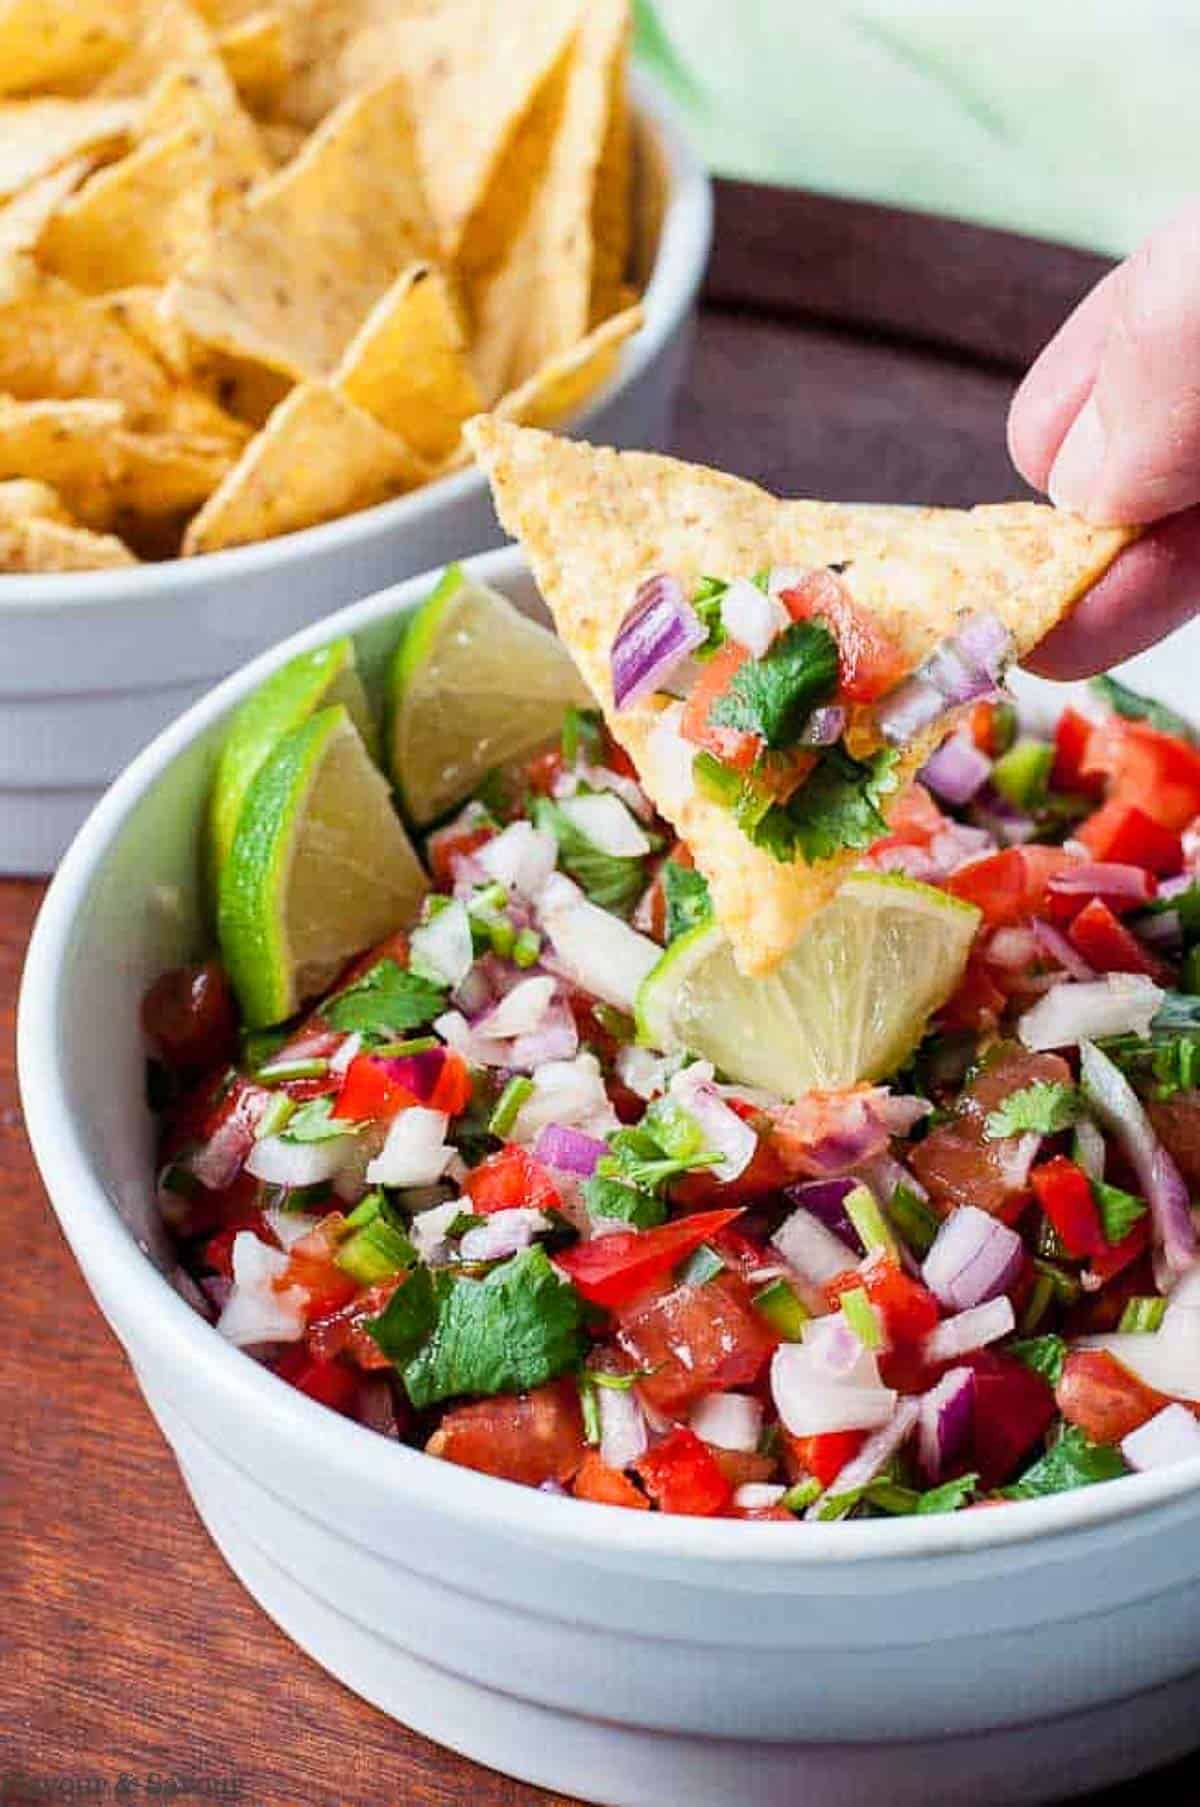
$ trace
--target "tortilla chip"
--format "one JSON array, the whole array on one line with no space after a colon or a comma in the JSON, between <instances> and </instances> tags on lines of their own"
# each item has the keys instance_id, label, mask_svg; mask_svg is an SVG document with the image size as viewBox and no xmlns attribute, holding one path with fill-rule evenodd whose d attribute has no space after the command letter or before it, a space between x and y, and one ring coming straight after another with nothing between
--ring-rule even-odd
<instances>
[{"instance_id":1,"label":"tortilla chip","mask_svg":"<svg viewBox=\"0 0 1200 1807\"><path fill-rule=\"evenodd\" d=\"M328 385L305 382L291 391L187 529L182 548L187 556L285 534L365 508L404 492L427 479L428 469L402 440Z\"/></svg>"},{"instance_id":2,"label":"tortilla chip","mask_svg":"<svg viewBox=\"0 0 1200 1807\"><path fill-rule=\"evenodd\" d=\"M219 230L208 252L170 286L169 303L192 335L208 345L258 362L296 379L328 376L371 307L406 263L429 256L434 238L422 191L403 81L392 79L350 99L313 135L295 161L262 184Z\"/></svg>"},{"instance_id":3,"label":"tortilla chip","mask_svg":"<svg viewBox=\"0 0 1200 1807\"><path fill-rule=\"evenodd\" d=\"M186 129L211 135L214 177L230 190L239 190L266 176L273 166L253 120L242 104L230 75L219 61L212 59L189 65L177 65L166 71L147 96L137 128L139 137L145 139Z\"/></svg>"},{"instance_id":4,"label":"tortilla chip","mask_svg":"<svg viewBox=\"0 0 1200 1807\"><path fill-rule=\"evenodd\" d=\"M424 459L436 464L446 458L459 440L463 422L484 405L467 357L465 337L458 306L444 273L424 262L410 266L379 301L347 349L332 381L343 394L405 440Z\"/></svg>"},{"instance_id":5,"label":"tortilla chip","mask_svg":"<svg viewBox=\"0 0 1200 1807\"><path fill-rule=\"evenodd\" d=\"M123 11L127 19L128 48L97 85L98 94L131 96L147 94L164 72L178 64L195 66L210 60L220 66L213 36L199 13L184 0L124 0Z\"/></svg>"},{"instance_id":6,"label":"tortilla chip","mask_svg":"<svg viewBox=\"0 0 1200 1807\"><path fill-rule=\"evenodd\" d=\"M643 325L644 315L640 303L609 319L581 341L553 358L518 387L501 398L492 410L496 418L520 425L539 428L556 425L577 412L593 394L609 380L617 366L623 343Z\"/></svg>"},{"instance_id":7,"label":"tortilla chip","mask_svg":"<svg viewBox=\"0 0 1200 1807\"><path fill-rule=\"evenodd\" d=\"M94 533L80 526L41 516L8 523L0 515L0 572L11 574L79 571L125 567L139 562L122 540L112 535Z\"/></svg>"},{"instance_id":8,"label":"tortilla chip","mask_svg":"<svg viewBox=\"0 0 1200 1807\"><path fill-rule=\"evenodd\" d=\"M187 338L181 327L162 307L162 288L143 283L85 298L88 308L112 319L158 361L171 376L184 378L190 371L190 357Z\"/></svg>"},{"instance_id":9,"label":"tortilla chip","mask_svg":"<svg viewBox=\"0 0 1200 1807\"><path fill-rule=\"evenodd\" d=\"M116 151L133 124L134 110L127 102L48 98L0 104L0 199L6 199L86 151Z\"/></svg>"},{"instance_id":10,"label":"tortilla chip","mask_svg":"<svg viewBox=\"0 0 1200 1807\"><path fill-rule=\"evenodd\" d=\"M659 707L652 698L619 712L613 709L609 665L612 642L640 581L655 572L671 572L688 587L706 573L735 576L785 562L814 566L845 562L844 580L856 598L888 629L914 667L956 628L962 615L990 609L1006 621L1022 654L1037 644L1133 536L1126 530L1096 528L1046 506L1016 502L969 510L914 509L908 514L812 501L783 501L737 478L654 455L597 449L483 417L468 423L466 434L490 480L501 523L521 541L563 638L649 793L691 849L711 888L714 908L744 972L759 973L775 966L860 855L850 852L818 864L781 864L747 840L730 813L697 792L680 810L668 809L647 748ZM930 739L900 760L901 777L911 776L929 753Z\"/></svg>"},{"instance_id":11,"label":"tortilla chip","mask_svg":"<svg viewBox=\"0 0 1200 1807\"><path fill-rule=\"evenodd\" d=\"M4 49L0 62L0 94L17 94L40 90L67 91L83 88L103 74L129 46L127 23L111 0L0 0L0 42Z\"/></svg>"},{"instance_id":12,"label":"tortilla chip","mask_svg":"<svg viewBox=\"0 0 1200 1807\"><path fill-rule=\"evenodd\" d=\"M171 135L147 139L131 154L95 173L47 223L38 251L44 264L83 292L95 292L163 282L212 242L217 184L212 140L207 133L186 129Z\"/></svg>"},{"instance_id":13,"label":"tortilla chip","mask_svg":"<svg viewBox=\"0 0 1200 1807\"><path fill-rule=\"evenodd\" d=\"M299 154L309 135L303 128L285 121L267 120L259 122L259 136L273 165L279 167L289 162Z\"/></svg>"},{"instance_id":14,"label":"tortilla chip","mask_svg":"<svg viewBox=\"0 0 1200 1807\"><path fill-rule=\"evenodd\" d=\"M606 128L592 196L591 221L592 260L589 323L593 327L630 304L635 294L626 280L633 243L633 159L632 122L624 58L619 58L611 65Z\"/></svg>"},{"instance_id":15,"label":"tortilla chip","mask_svg":"<svg viewBox=\"0 0 1200 1807\"><path fill-rule=\"evenodd\" d=\"M24 189L0 209L0 266L19 253L31 252L35 249L47 222L90 172L94 161L84 156L69 161Z\"/></svg>"},{"instance_id":16,"label":"tortilla chip","mask_svg":"<svg viewBox=\"0 0 1200 1807\"><path fill-rule=\"evenodd\" d=\"M69 523L70 517L56 491L49 485L40 481L16 478L0 482L0 525L9 526L34 518L49 519Z\"/></svg>"},{"instance_id":17,"label":"tortilla chip","mask_svg":"<svg viewBox=\"0 0 1200 1807\"><path fill-rule=\"evenodd\" d=\"M287 82L290 67L283 19L277 11L266 9L248 15L217 35L217 48L242 100L252 112L269 111L276 105Z\"/></svg>"},{"instance_id":18,"label":"tortilla chip","mask_svg":"<svg viewBox=\"0 0 1200 1807\"><path fill-rule=\"evenodd\" d=\"M24 402L0 396L0 478L29 477L54 486L75 518L92 528L108 528L124 514L146 517L171 516L195 507L211 493L233 461L228 442L166 434L143 434L129 430L122 405L110 400L53 400Z\"/></svg>"}]
</instances>

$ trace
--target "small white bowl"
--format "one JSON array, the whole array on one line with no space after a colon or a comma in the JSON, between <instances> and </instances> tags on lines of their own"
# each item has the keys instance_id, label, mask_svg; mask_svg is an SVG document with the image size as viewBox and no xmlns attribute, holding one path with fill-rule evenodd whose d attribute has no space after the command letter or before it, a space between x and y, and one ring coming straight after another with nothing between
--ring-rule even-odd
<instances>
[{"instance_id":1,"label":"small white bowl","mask_svg":"<svg viewBox=\"0 0 1200 1807\"><path fill-rule=\"evenodd\" d=\"M62 864L36 924L19 1008L19 1082L34 1151L64 1231L178 1461L199 1513L236 1573L273 1618L336 1676L399 1720L485 1763L556 1790L616 1807L849 1806L875 1798L891 1807L989 1807L1088 1790L1181 1753L1197 1742L1200 1677L1200 1460L1031 1504L936 1518L793 1527L644 1515L542 1495L401 1448L309 1401L227 1344L174 1292L153 1198L153 1125L144 1105L138 1006L144 988L164 967L205 949L197 879L202 801L229 710L295 652L352 632L368 672L379 670L403 612L428 593L428 576L356 605L262 657L189 711L138 758L96 809ZM538 602L520 553L509 549L474 561L473 569L529 610ZM1196 660L1194 634L1138 663L1144 684Z\"/></svg>"},{"instance_id":2,"label":"small white bowl","mask_svg":"<svg viewBox=\"0 0 1200 1807\"><path fill-rule=\"evenodd\" d=\"M469 467L402 498L295 534L203 557L110 572L0 578L0 873L50 872L102 790L150 738L220 679L281 638L390 582L501 541L483 474ZM650 448L664 446L689 350L694 314L711 238L712 196L708 177L662 93L638 73L633 85L638 151L638 258L646 277L644 326L627 345L615 376L565 428L601 442Z\"/></svg>"}]
</instances>

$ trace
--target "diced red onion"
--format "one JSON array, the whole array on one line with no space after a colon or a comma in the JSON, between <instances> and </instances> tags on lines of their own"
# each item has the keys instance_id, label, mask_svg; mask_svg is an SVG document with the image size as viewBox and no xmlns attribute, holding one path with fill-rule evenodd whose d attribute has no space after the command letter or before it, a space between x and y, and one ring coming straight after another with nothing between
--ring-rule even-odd
<instances>
[{"instance_id":1,"label":"diced red onion","mask_svg":"<svg viewBox=\"0 0 1200 1807\"><path fill-rule=\"evenodd\" d=\"M1194 875L1189 872L1184 872L1166 879L1161 880L1158 885L1158 894L1160 898L1173 899L1182 895L1194 886L1196 881Z\"/></svg>"},{"instance_id":2,"label":"diced red onion","mask_svg":"<svg viewBox=\"0 0 1200 1807\"><path fill-rule=\"evenodd\" d=\"M560 806L562 813L590 844L606 855L619 858L641 858L650 852L651 844L643 828L622 800L610 791L592 795L578 795L564 800Z\"/></svg>"},{"instance_id":3,"label":"diced red onion","mask_svg":"<svg viewBox=\"0 0 1200 1807\"><path fill-rule=\"evenodd\" d=\"M962 1366L950 1370L920 1398L918 1429L918 1461L926 1480L933 1484L941 1481L966 1449L971 1432L974 1412L975 1380L973 1370Z\"/></svg>"},{"instance_id":4,"label":"diced red onion","mask_svg":"<svg viewBox=\"0 0 1200 1807\"><path fill-rule=\"evenodd\" d=\"M1133 1033L1146 1037L1165 993L1148 978L1139 974L1111 973L1096 981L1067 981L1054 987L1017 1021L1017 1034L1024 1045L1034 1051L1044 1051L1077 1045L1091 1038Z\"/></svg>"},{"instance_id":5,"label":"diced red onion","mask_svg":"<svg viewBox=\"0 0 1200 1807\"><path fill-rule=\"evenodd\" d=\"M603 1462L613 1469L625 1469L644 1454L648 1446L647 1422L642 1405L634 1390L600 1385L595 1390L601 1429L600 1455Z\"/></svg>"},{"instance_id":6,"label":"diced red onion","mask_svg":"<svg viewBox=\"0 0 1200 1807\"><path fill-rule=\"evenodd\" d=\"M819 1435L830 1431L860 1429L871 1430L891 1422L896 1404L896 1392L881 1385L818 1379L812 1361L803 1344L784 1344L776 1350L771 1363L771 1393L784 1427L797 1436Z\"/></svg>"},{"instance_id":7,"label":"diced red onion","mask_svg":"<svg viewBox=\"0 0 1200 1807\"><path fill-rule=\"evenodd\" d=\"M706 638L706 629L687 600L678 579L662 573L644 580L617 631L610 654L614 704L623 710L661 686L664 679Z\"/></svg>"},{"instance_id":8,"label":"diced red onion","mask_svg":"<svg viewBox=\"0 0 1200 1807\"><path fill-rule=\"evenodd\" d=\"M188 1169L199 1183L210 1190L222 1191L232 1184L255 1146L255 1130L272 1099L272 1092L264 1087L246 1087L240 1094L235 1106L225 1115L207 1141L187 1159Z\"/></svg>"},{"instance_id":9,"label":"diced red onion","mask_svg":"<svg viewBox=\"0 0 1200 1807\"><path fill-rule=\"evenodd\" d=\"M1087 861L1071 865L1047 879L1047 889L1051 894L1066 897L1099 897L1116 909L1132 908L1153 900L1158 888L1153 875L1138 866L1120 862Z\"/></svg>"},{"instance_id":10,"label":"diced red onion","mask_svg":"<svg viewBox=\"0 0 1200 1807\"><path fill-rule=\"evenodd\" d=\"M1002 1294L1018 1275L1024 1256L1022 1240L1015 1231L975 1206L961 1204L944 1221L922 1266L923 1279L942 1304L958 1312Z\"/></svg>"},{"instance_id":11,"label":"diced red onion","mask_svg":"<svg viewBox=\"0 0 1200 1807\"><path fill-rule=\"evenodd\" d=\"M488 1008L493 1000L490 987L481 968L476 963L451 994L451 1002L471 1020Z\"/></svg>"},{"instance_id":12,"label":"diced red onion","mask_svg":"<svg viewBox=\"0 0 1200 1807\"><path fill-rule=\"evenodd\" d=\"M999 681L1015 652L1012 634L1005 623L994 613L982 611L969 618L957 635L957 648L968 662L987 674L995 681Z\"/></svg>"},{"instance_id":13,"label":"diced red onion","mask_svg":"<svg viewBox=\"0 0 1200 1807\"><path fill-rule=\"evenodd\" d=\"M1157 1247L1170 1280L1178 1278L1197 1262L1197 1240L1188 1190L1171 1155L1158 1138L1140 1101L1120 1069L1090 1041L1082 1042L1080 1052L1080 1085L1098 1121L1116 1138L1138 1178L1140 1190L1147 1199Z\"/></svg>"},{"instance_id":14,"label":"diced red onion","mask_svg":"<svg viewBox=\"0 0 1200 1807\"><path fill-rule=\"evenodd\" d=\"M264 1209L263 1219L280 1247L287 1252L316 1230L321 1220L315 1216L276 1208Z\"/></svg>"},{"instance_id":15,"label":"diced red onion","mask_svg":"<svg viewBox=\"0 0 1200 1807\"><path fill-rule=\"evenodd\" d=\"M845 731L847 711L839 705L829 705L815 709L809 717L798 739L798 745L805 748L821 748L835 744Z\"/></svg>"},{"instance_id":16,"label":"diced red onion","mask_svg":"<svg viewBox=\"0 0 1200 1807\"><path fill-rule=\"evenodd\" d=\"M442 1265L449 1258L448 1229L457 1217L471 1210L467 1199L452 1198L413 1213L409 1227L411 1239L421 1259L430 1265Z\"/></svg>"},{"instance_id":17,"label":"diced red onion","mask_svg":"<svg viewBox=\"0 0 1200 1807\"><path fill-rule=\"evenodd\" d=\"M1172 1465L1180 1461L1200 1457L1200 1426L1190 1410L1178 1403L1172 1403L1122 1439L1119 1449L1130 1467L1141 1472Z\"/></svg>"},{"instance_id":18,"label":"diced red onion","mask_svg":"<svg viewBox=\"0 0 1200 1807\"><path fill-rule=\"evenodd\" d=\"M888 695L879 706L876 721L880 733L886 741L895 746L907 745L926 729L948 715L953 707L936 687L923 676L916 674L905 681Z\"/></svg>"},{"instance_id":19,"label":"diced red onion","mask_svg":"<svg viewBox=\"0 0 1200 1807\"><path fill-rule=\"evenodd\" d=\"M1141 942L1152 949L1165 951L1169 953L1178 953L1182 944L1182 924L1177 910L1167 910L1140 920L1136 925L1136 933Z\"/></svg>"},{"instance_id":20,"label":"diced red onion","mask_svg":"<svg viewBox=\"0 0 1200 1807\"><path fill-rule=\"evenodd\" d=\"M972 822L985 831L1002 847L1025 845L1033 840L1038 832L1037 824L1031 816L1021 810L989 784L976 797L971 807Z\"/></svg>"},{"instance_id":21,"label":"diced red onion","mask_svg":"<svg viewBox=\"0 0 1200 1807\"><path fill-rule=\"evenodd\" d=\"M788 626L790 619L788 612L775 596L764 592L748 579L741 577L731 580L721 600L721 622L727 636L741 645L755 658L761 658L777 635Z\"/></svg>"},{"instance_id":22,"label":"diced red onion","mask_svg":"<svg viewBox=\"0 0 1200 1807\"><path fill-rule=\"evenodd\" d=\"M405 1089L421 1104L429 1103L442 1076L446 1062L446 1049L439 1047L403 1056L373 1057L374 1064L382 1068L395 1083Z\"/></svg>"},{"instance_id":23,"label":"diced red onion","mask_svg":"<svg viewBox=\"0 0 1200 1807\"><path fill-rule=\"evenodd\" d=\"M930 757L919 774L920 780L940 797L955 806L962 806L969 802L989 779L993 763L965 733L951 735Z\"/></svg>"},{"instance_id":24,"label":"diced red onion","mask_svg":"<svg viewBox=\"0 0 1200 1807\"><path fill-rule=\"evenodd\" d=\"M535 1236L551 1229L550 1220L539 1210L527 1207L514 1207L488 1214L484 1223L470 1228L462 1236L459 1243L459 1253L462 1260L469 1262L484 1262L503 1259L531 1246Z\"/></svg>"},{"instance_id":25,"label":"diced red onion","mask_svg":"<svg viewBox=\"0 0 1200 1807\"><path fill-rule=\"evenodd\" d=\"M395 1400L386 1374L365 1374L360 1377L356 1415L358 1422L377 1433L395 1440L399 1440L400 1428L397 1420Z\"/></svg>"},{"instance_id":26,"label":"diced red onion","mask_svg":"<svg viewBox=\"0 0 1200 1807\"><path fill-rule=\"evenodd\" d=\"M403 1111L393 1120L380 1154L367 1166L366 1177L369 1184L405 1187L431 1184L441 1178L454 1151L444 1140L448 1126L448 1116L444 1112L415 1106Z\"/></svg>"},{"instance_id":27,"label":"diced red onion","mask_svg":"<svg viewBox=\"0 0 1200 1807\"><path fill-rule=\"evenodd\" d=\"M856 1265L859 1258L857 1252L827 1229L823 1223L809 1211L801 1208L792 1212L775 1231L772 1241L792 1267L817 1286Z\"/></svg>"},{"instance_id":28,"label":"diced red onion","mask_svg":"<svg viewBox=\"0 0 1200 1807\"><path fill-rule=\"evenodd\" d=\"M905 1135L931 1108L927 1101L895 1095L881 1086L860 1086L838 1096L827 1094L802 1095L781 1114L798 1169L814 1177L844 1175L885 1150L892 1135Z\"/></svg>"},{"instance_id":29,"label":"diced red onion","mask_svg":"<svg viewBox=\"0 0 1200 1807\"><path fill-rule=\"evenodd\" d=\"M955 635L942 642L909 679L884 699L876 719L882 735L893 744L904 744L951 709L992 695L1013 652L1013 639L1004 623L991 613L982 613L967 621Z\"/></svg>"},{"instance_id":30,"label":"diced red onion","mask_svg":"<svg viewBox=\"0 0 1200 1807\"><path fill-rule=\"evenodd\" d=\"M870 1436L856 1455L844 1465L826 1491L825 1497L835 1497L855 1490L868 1484L878 1476L916 1428L919 1416L919 1401L909 1397L900 1400L888 1421ZM819 1517L821 1502L817 1501L809 1509L805 1517L812 1519Z\"/></svg>"},{"instance_id":31,"label":"diced red onion","mask_svg":"<svg viewBox=\"0 0 1200 1807\"><path fill-rule=\"evenodd\" d=\"M1039 949L1063 968L1070 978L1082 982L1091 982L1097 977L1096 972L1057 926L1043 918L1035 918L1031 925L1032 933Z\"/></svg>"},{"instance_id":32,"label":"diced red onion","mask_svg":"<svg viewBox=\"0 0 1200 1807\"><path fill-rule=\"evenodd\" d=\"M592 1176L599 1161L609 1152L605 1143L572 1127L552 1124L541 1130L533 1147L533 1156L545 1165L585 1177Z\"/></svg>"},{"instance_id":33,"label":"diced red onion","mask_svg":"<svg viewBox=\"0 0 1200 1807\"><path fill-rule=\"evenodd\" d=\"M215 1321L216 1314L212 1307L212 1302L201 1286L182 1266L176 1266L169 1277L173 1287L182 1299L195 1311L209 1322Z\"/></svg>"},{"instance_id":34,"label":"diced red onion","mask_svg":"<svg viewBox=\"0 0 1200 1807\"><path fill-rule=\"evenodd\" d=\"M1011 1301L1003 1294L945 1319L924 1339L923 1352L927 1360L934 1363L949 1361L995 1341L1011 1333L1015 1326L1015 1317Z\"/></svg>"},{"instance_id":35,"label":"diced red onion","mask_svg":"<svg viewBox=\"0 0 1200 1807\"><path fill-rule=\"evenodd\" d=\"M818 1378L823 1382L853 1379L878 1384L877 1364L842 1312L834 1310L810 1322L805 1328L803 1340L804 1353Z\"/></svg>"},{"instance_id":36,"label":"diced red onion","mask_svg":"<svg viewBox=\"0 0 1200 1807\"><path fill-rule=\"evenodd\" d=\"M713 1068L709 1062L696 1062L682 1069L670 1082L669 1093L694 1120L700 1131L705 1150L721 1154L721 1160L710 1169L717 1180L727 1183L737 1179L751 1163L757 1150L758 1138L752 1127L724 1102L713 1083Z\"/></svg>"},{"instance_id":37,"label":"diced red onion","mask_svg":"<svg viewBox=\"0 0 1200 1807\"><path fill-rule=\"evenodd\" d=\"M942 876L937 862L926 848L904 843L898 843L873 849L865 858L864 863L879 871L900 873L919 882L934 882Z\"/></svg>"},{"instance_id":38,"label":"diced red onion","mask_svg":"<svg viewBox=\"0 0 1200 1807\"><path fill-rule=\"evenodd\" d=\"M941 876L948 876L970 861L995 851L995 841L984 829L949 820L929 841L929 854Z\"/></svg>"},{"instance_id":39,"label":"diced red onion","mask_svg":"<svg viewBox=\"0 0 1200 1807\"><path fill-rule=\"evenodd\" d=\"M1090 1179L1101 1182L1104 1178L1106 1161L1106 1146L1102 1132L1089 1117L1082 1117L1074 1129L1074 1152L1073 1157Z\"/></svg>"},{"instance_id":40,"label":"diced red onion","mask_svg":"<svg viewBox=\"0 0 1200 1807\"><path fill-rule=\"evenodd\" d=\"M864 1252L860 1238L844 1208L844 1202L859 1182L849 1176L836 1178L812 1180L795 1183L784 1188L784 1194L793 1205L801 1207L813 1215L858 1257Z\"/></svg>"},{"instance_id":41,"label":"diced red onion","mask_svg":"<svg viewBox=\"0 0 1200 1807\"><path fill-rule=\"evenodd\" d=\"M701 1440L722 1449L745 1452L756 1451L762 1430L763 1408L759 1400L744 1394L726 1393L710 1395L700 1400L692 1409L689 1421L690 1427Z\"/></svg>"}]
</instances>

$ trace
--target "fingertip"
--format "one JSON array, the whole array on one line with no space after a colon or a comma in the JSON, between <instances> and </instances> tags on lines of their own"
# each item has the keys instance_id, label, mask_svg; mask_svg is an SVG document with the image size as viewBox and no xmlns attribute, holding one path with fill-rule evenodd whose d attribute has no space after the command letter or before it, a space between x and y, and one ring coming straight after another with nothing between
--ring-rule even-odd
<instances>
[{"instance_id":1,"label":"fingertip","mask_svg":"<svg viewBox=\"0 0 1200 1807\"><path fill-rule=\"evenodd\" d=\"M1089 396L1094 382L1115 301L1115 279L1120 271L1111 271L1080 303L1040 353L1017 388L1010 404L1007 427L1008 449L1015 467L1031 486L1045 494L1054 460L1071 426Z\"/></svg>"},{"instance_id":2,"label":"fingertip","mask_svg":"<svg viewBox=\"0 0 1200 1807\"><path fill-rule=\"evenodd\" d=\"M1037 675L1059 680L1075 679L1100 673L1158 642L1193 617L1200 608L1200 508L1193 508L1152 529L1123 550L1096 584L1079 601L1068 616L1022 662Z\"/></svg>"}]
</instances>

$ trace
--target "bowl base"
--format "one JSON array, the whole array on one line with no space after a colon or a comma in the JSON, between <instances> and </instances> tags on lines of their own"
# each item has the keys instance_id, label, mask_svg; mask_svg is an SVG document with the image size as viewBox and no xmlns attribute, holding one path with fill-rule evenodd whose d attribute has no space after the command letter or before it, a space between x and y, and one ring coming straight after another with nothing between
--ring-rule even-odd
<instances>
[{"instance_id":1,"label":"bowl base","mask_svg":"<svg viewBox=\"0 0 1200 1807\"><path fill-rule=\"evenodd\" d=\"M1068 1717L941 1740L866 1744L813 1744L716 1739L646 1730L567 1713L477 1684L413 1656L332 1610L266 1556L232 1516L214 1506L183 1472L199 1515L234 1574L281 1629L333 1676L398 1722L470 1759L529 1783L606 1807L729 1807L857 1807L866 1801L886 1801L889 1807L1013 1807L1095 1790L1181 1756L1194 1747L1200 1712L1200 1674Z\"/></svg>"}]
</instances>

